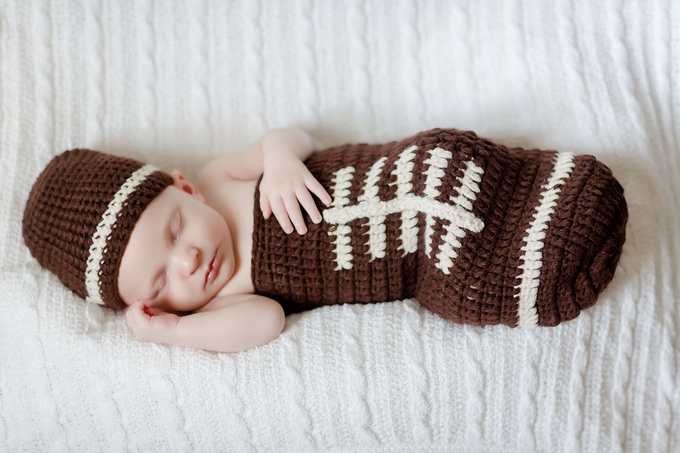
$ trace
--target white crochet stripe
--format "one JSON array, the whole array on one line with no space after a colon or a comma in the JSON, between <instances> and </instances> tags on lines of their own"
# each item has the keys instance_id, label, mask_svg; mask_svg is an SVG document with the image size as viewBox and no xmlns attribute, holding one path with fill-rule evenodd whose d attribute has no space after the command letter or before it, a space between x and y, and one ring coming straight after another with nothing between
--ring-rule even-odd
<instances>
[{"instance_id":1,"label":"white crochet stripe","mask_svg":"<svg viewBox=\"0 0 680 453\"><path fill-rule=\"evenodd\" d=\"M542 265L542 254L541 250L544 246L545 232L553 214L561 191L561 187L569 177L575 165L573 161L574 157L573 153L557 153L557 157L553 171L540 197L540 201L524 239L525 245L520 249L525 252L521 258L523 263L518 267L524 271L518 277L522 282L514 288L519 288L521 292L513 297L519 298L518 307L519 326L534 328L538 323L538 316L536 308L537 293L540 280L540 272Z\"/></svg>"},{"instance_id":2,"label":"white crochet stripe","mask_svg":"<svg viewBox=\"0 0 680 453\"><path fill-rule=\"evenodd\" d=\"M437 188L442 184L441 180L445 174L443 168L447 168L448 161L453 156L450 151L438 147L428 151L432 156L423 162L430 165L424 173L427 175L424 192L426 197L430 199L436 198L440 193ZM434 232L433 227L435 222L432 216L428 214L426 218L425 243L427 256L431 258L431 238Z\"/></svg>"},{"instance_id":3,"label":"white crochet stripe","mask_svg":"<svg viewBox=\"0 0 680 453\"><path fill-rule=\"evenodd\" d=\"M453 265L453 259L457 258L457 254L456 249L461 247L461 243L457 240L463 238L466 234L464 230L459 227L454 223L451 223L443 226L446 231L444 242L440 247L440 251L437 255L437 261L434 266L438 268L445 274L450 275L450 269Z\"/></svg>"},{"instance_id":4,"label":"white crochet stripe","mask_svg":"<svg viewBox=\"0 0 680 453\"><path fill-rule=\"evenodd\" d=\"M472 161L468 161L462 178L458 178L462 185L457 189L458 195L449 197L453 204L443 203L435 199L439 194L438 188L445 173L443 169L447 164L453 153L439 148L430 151L431 158L424 162L430 164L425 172L426 178L425 197L412 194L413 164L415 145L403 151L396 163L397 193L395 198L387 201L380 201L378 183L386 158L382 158L373 164L367 175L363 194L357 197L358 204L349 206L349 195L354 171L354 167L345 167L334 173L332 189L334 194L332 206L322 212L325 222L337 226L327 234L335 236L337 270L352 268L352 250L350 238L351 229L347 223L360 218L367 218L369 227L369 245L370 261L385 257L386 243L386 216L395 213L402 213L402 222L406 219L409 223L402 226L402 244L406 254L417 250L418 242L417 212L424 212L434 225L434 217L447 221L445 242L440 249L436 266L448 274L453 260L457 255L454 249L460 247L458 239L465 236L464 229L480 233L485 224L472 213L472 204L476 199L483 170ZM432 249L431 238L427 237L426 242L427 248ZM430 225L431 236L435 233Z\"/></svg>"},{"instance_id":5,"label":"white crochet stripe","mask_svg":"<svg viewBox=\"0 0 680 453\"><path fill-rule=\"evenodd\" d=\"M450 200L468 210L472 211L472 204L477 198L477 193L479 193L479 183L481 183L481 177L484 173L484 170L472 161L468 161L466 164L466 169L464 173L463 178L457 177L461 184L461 186L455 189L458 193L458 197L450 197Z\"/></svg>"},{"instance_id":6,"label":"white crochet stripe","mask_svg":"<svg viewBox=\"0 0 680 453\"><path fill-rule=\"evenodd\" d=\"M464 209L468 211L472 211L472 203L475 201L480 190L478 185L481 181L481 176L484 172L482 168L478 166L472 161L465 162L467 167L462 178L457 178L462 185L457 189L458 197L449 196L450 200ZM453 260L458 256L456 250L462 246L459 240L465 237L466 233L456 222L451 222L444 227L447 233L444 238L444 243L440 246L440 251L437 255L436 267L442 270L443 274L450 274L450 269L453 265Z\"/></svg>"},{"instance_id":7,"label":"white crochet stripe","mask_svg":"<svg viewBox=\"0 0 680 453\"><path fill-rule=\"evenodd\" d=\"M432 199L416 196L412 194L408 194L400 199L393 199L388 201L366 202L342 208L329 208L324 211L323 216L326 222L337 225L346 224L355 219L376 216L384 216L406 210L414 210L422 212L429 216L448 220L462 228L475 232L481 231L484 226L483 222L472 213L461 206L445 204Z\"/></svg>"},{"instance_id":8,"label":"white crochet stripe","mask_svg":"<svg viewBox=\"0 0 680 453\"><path fill-rule=\"evenodd\" d=\"M384 258L386 251L386 233L385 216L373 216L368 218L367 225L370 227L367 233L369 237L368 243L369 247L368 253L371 255L370 262L377 258ZM375 202L380 201L378 194L379 190L377 183L379 182L381 173L387 157L383 157L374 163L367 174L365 186L363 194L359 195L358 202Z\"/></svg>"},{"instance_id":9,"label":"white crochet stripe","mask_svg":"<svg viewBox=\"0 0 680 453\"><path fill-rule=\"evenodd\" d=\"M330 210L337 210L348 209L350 190L355 169L354 167L346 167L334 172L335 177L331 180L334 182L333 189L333 200L331 204L334 207L325 210L323 215L326 219L326 213ZM344 222L338 223L334 231L329 231L329 236L337 236L333 242L336 246L335 250L337 266L335 270L348 269L352 269L352 249L350 237L351 227Z\"/></svg>"},{"instance_id":10,"label":"white crochet stripe","mask_svg":"<svg viewBox=\"0 0 680 453\"><path fill-rule=\"evenodd\" d=\"M402 198L412 191L413 187L412 181L413 175L414 161L416 154L417 146L413 145L402 152L396 162L396 167L393 173L397 178L397 189L396 198ZM417 210L406 210L401 212L401 243L398 247L398 250L404 250L403 256L409 253L417 252L418 242Z\"/></svg>"},{"instance_id":11,"label":"white crochet stripe","mask_svg":"<svg viewBox=\"0 0 680 453\"><path fill-rule=\"evenodd\" d=\"M100 305L104 305L101 295L99 275L103 255L106 250L107 241L117 219L118 215L122 209L126 200L147 177L158 169L151 165L145 165L133 173L120 188L109 204L92 238L92 243L89 249L89 254L85 278L86 287L88 295L85 300L89 303L94 303Z\"/></svg>"}]
</instances>

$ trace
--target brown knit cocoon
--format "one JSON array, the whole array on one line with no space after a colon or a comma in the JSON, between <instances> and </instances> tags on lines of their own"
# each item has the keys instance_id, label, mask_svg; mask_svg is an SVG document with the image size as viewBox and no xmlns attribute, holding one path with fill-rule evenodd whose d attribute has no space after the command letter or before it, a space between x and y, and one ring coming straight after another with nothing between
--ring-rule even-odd
<instances>
[{"instance_id":1,"label":"brown knit cocoon","mask_svg":"<svg viewBox=\"0 0 680 453\"><path fill-rule=\"evenodd\" d=\"M95 234L116 195L126 191L121 189L135 172L145 167L142 162L85 149L75 149L54 157L37 179L30 193L23 216L22 232L24 240L33 255L41 265L55 274L61 281L78 295L92 302L104 304L112 309L123 309L126 305L119 296L117 284L119 265L136 221L149 203L168 186L172 184L172 177L149 166L149 174L141 177L136 187L128 192L124 202L117 204L120 209L109 222L110 229L106 237L101 239L101 257L97 262L98 272L88 275L99 290L89 294L86 282L89 261L99 256L92 251Z\"/></svg>"},{"instance_id":2,"label":"brown knit cocoon","mask_svg":"<svg viewBox=\"0 0 680 453\"><path fill-rule=\"evenodd\" d=\"M475 325L553 326L576 317L584 309L592 306L613 277L625 238L625 228L628 214L622 188L609 169L591 156L545 150L509 148L465 131L434 129L403 140L382 145L346 145L314 153L304 163L333 198L333 204L327 208L316 201L325 221L315 225L306 213L307 234L285 234L274 217L263 219L255 202L252 262L252 280L256 291L279 301L287 314L331 304L380 302L414 297L426 308L448 320Z\"/></svg>"}]
</instances>

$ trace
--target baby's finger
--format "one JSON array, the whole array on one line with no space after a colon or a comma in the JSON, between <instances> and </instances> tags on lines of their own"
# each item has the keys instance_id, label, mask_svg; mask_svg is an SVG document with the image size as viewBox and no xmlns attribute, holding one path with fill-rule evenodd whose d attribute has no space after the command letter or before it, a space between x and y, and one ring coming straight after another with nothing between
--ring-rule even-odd
<instances>
[{"instance_id":1,"label":"baby's finger","mask_svg":"<svg viewBox=\"0 0 680 453\"><path fill-rule=\"evenodd\" d=\"M309 215L314 223L320 223L322 219L321 215L311 195L308 190L303 188L304 189L299 189L296 193L298 199Z\"/></svg>"},{"instance_id":2,"label":"baby's finger","mask_svg":"<svg viewBox=\"0 0 680 453\"><path fill-rule=\"evenodd\" d=\"M270 201L272 210L275 216L283 230L288 234L292 233L293 227L288 217L283 201L280 197L276 197Z\"/></svg>"},{"instance_id":3,"label":"baby's finger","mask_svg":"<svg viewBox=\"0 0 680 453\"><path fill-rule=\"evenodd\" d=\"M283 197L287 212L291 220L295 226L297 231L300 235L305 234L307 230L300 208L298 200L294 194L289 194Z\"/></svg>"},{"instance_id":4,"label":"baby's finger","mask_svg":"<svg viewBox=\"0 0 680 453\"><path fill-rule=\"evenodd\" d=\"M156 309L151 306L144 306L144 313L152 317L157 316L164 313L164 312L161 311Z\"/></svg>"},{"instance_id":5,"label":"baby's finger","mask_svg":"<svg viewBox=\"0 0 680 453\"><path fill-rule=\"evenodd\" d=\"M145 314L143 310L144 310L144 306L142 302L138 301L129 306L126 311L126 320L128 325L133 331L137 329L141 322Z\"/></svg>"},{"instance_id":6,"label":"baby's finger","mask_svg":"<svg viewBox=\"0 0 680 453\"><path fill-rule=\"evenodd\" d=\"M272 210L268 197L264 195L263 194L260 198L260 207L263 214L264 219L268 219L271 215L272 214Z\"/></svg>"},{"instance_id":7,"label":"baby's finger","mask_svg":"<svg viewBox=\"0 0 680 453\"><path fill-rule=\"evenodd\" d=\"M130 305L125 309L126 315L129 313L132 317L133 316L143 309L144 305L143 302L138 300Z\"/></svg>"},{"instance_id":8,"label":"baby's finger","mask_svg":"<svg viewBox=\"0 0 680 453\"><path fill-rule=\"evenodd\" d=\"M316 178L311 178L313 179L308 179L305 183L308 189L312 192L327 206L333 201L330 196L324 187L320 184Z\"/></svg>"}]
</instances>

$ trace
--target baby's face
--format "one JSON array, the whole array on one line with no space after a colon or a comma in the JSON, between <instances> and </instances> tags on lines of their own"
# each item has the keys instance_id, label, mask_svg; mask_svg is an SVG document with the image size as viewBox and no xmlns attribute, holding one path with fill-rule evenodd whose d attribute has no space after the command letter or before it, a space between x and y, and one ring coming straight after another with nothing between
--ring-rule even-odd
<instances>
[{"instance_id":1,"label":"baby's face","mask_svg":"<svg viewBox=\"0 0 680 453\"><path fill-rule=\"evenodd\" d=\"M227 223L219 213L205 203L203 198L197 190L177 172L173 172L174 185L168 187L147 206L136 223L121 261L118 282L119 293L124 302L129 305L139 300L147 302L154 307L162 310L176 312L189 312L199 309L212 299L233 275L235 266L234 246Z\"/></svg>"}]
</instances>

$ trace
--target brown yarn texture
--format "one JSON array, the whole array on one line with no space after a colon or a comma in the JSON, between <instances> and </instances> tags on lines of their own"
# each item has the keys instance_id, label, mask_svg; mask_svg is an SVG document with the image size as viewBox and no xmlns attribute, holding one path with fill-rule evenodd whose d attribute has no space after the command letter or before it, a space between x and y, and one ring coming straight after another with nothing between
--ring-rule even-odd
<instances>
[{"instance_id":1,"label":"brown yarn texture","mask_svg":"<svg viewBox=\"0 0 680 453\"><path fill-rule=\"evenodd\" d=\"M402 213L388 214L384 222L387 236L385 257L370 260L367 218L358 218L347 223L351 228L352 268L337 270L335 236L328 235L336 226L324 221L315 225L303 209L308 232L303 235L284 233L274 215L265 221L259 209L259 182L255 194L252 264L252 281L256 292L280 301L287 315L332 304L382 302L414 297L429 310L454 322L478 325L504 324L515 327L518 323L518 299L523 250L527 233L555 163L557 152L549 150L509 148L477 136L474 132L435 128L404 140L380 145L346 145L313 153L304 163L332 197L334 171L346 167L354 167L348 206L358 205L369 169L380 157L387 157L378 182L378 195L381 201L392 200L396 194L395 163L404 149L418 145L413 167L412 194L424 197L428 151L438 147L452 152L436 200L445 204L458 194L466 162L471 161L483 170L476 199L472 204L472 212L484 225L480 232L466 231L448 275L435 266L436 256L444 242L446 220L435 217L432 239L425 238L425 213L418 212L418 252L405 254L400 240ZM576 317L582 310L592 306L613 277L625 239L625 227L628 214L622 188L609 169L591 156L581 155L574 158L574 168L562 186L556 206L544 233L539 283L535 306L538 316L538 325L553 326ZM432 256L425 254L425 240L431 240ZM315 198L321 214L326 208Z\"/></svg>"},{"instance_id":2,"label":"brown yarn texture","mask_svg":"<svg viewBox=\"0 0 680 453\"><path fill-rule=\"evenodd\" d=\"M42 266L54 273L63 283L81 297L87 298L86 279L87 262L95 231L114 196L129 177L145 164L134 160L85 149L77 149L55 156L39 176L30 193L23 216L22 231L25 242L32 254ZM119 297L117 284L120 261L135 223L147 205L166 187L172 183L172 177L160 171L156 171L147 177L128 198L119 214L107 242L100 266L101 296L106 306L115 309L123 309L126 305Z\"/></svg>"}]
</instances>

